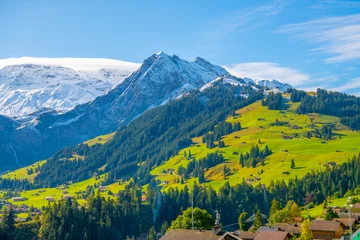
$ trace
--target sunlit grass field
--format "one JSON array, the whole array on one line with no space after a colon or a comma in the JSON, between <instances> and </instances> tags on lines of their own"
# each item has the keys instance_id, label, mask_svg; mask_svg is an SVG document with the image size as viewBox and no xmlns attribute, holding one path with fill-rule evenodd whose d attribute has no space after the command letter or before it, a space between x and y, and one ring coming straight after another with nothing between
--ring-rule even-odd
<instances>
[{"instance_id":1,"label":"sunlit grass field","mask_svg":"<svg viewBox=\"0 0 360 240\"><path fill-rule=\"evenodd\" d=\"M226 121L233 123L241 122L242 130L227 135L222 138L225 144L224 148L217 147L210 149L203 144L201 137L193 138L193 143L190 147L180 150L177 155L165 161L159 166L154 167L151 173L155 178L161 182L164 191L171 187L183 188L186 184L191 186L198 178L190 178L183 184L175 182L181 177L176 174L176 170L182 165L186 167L190 161L183 155L190 152L197 160L209 154L220 150L226 161L205 171L205 185L218 189L228 180L232 186L250 178L260 178L252 184L263 184L267 185L273 180L288 180L296 177L300 178L312 170L321 170L329 162L335 162L339 164L346 161L360 150L360 137L359 133L351 130L341 124L339 118L317 114L298 115L295 111L299 103L286 102L286 110L269 110L258 102L236 111L237 115L228 117ZM61 200L64 189L48 188L22 192L21 196L29 200L13 203L18 205L23 203L37 207L44 206L48 204L44 197L52 197L56 200ZM261 150L267 145L274 153L266 158L264 166L259 165L255 168L242 167L239 163L240 153L249 152L251 148L258 144ZM26 179L33 181L36 174L34 170L46 162L41 161L32 165L3 175L2 178L21 179ZM313 126L319 129L325 124L329 124L334 127L332 139L328 141L313 137L309 138L305 137L306 132L313 131ZM71 195L86 190L87 186L100 185L104 176L99 179L91 178L81 182L69 185L65 190ZM104 197L113 197L107 193L108 189L115 194L123 189L127 183L120 184L116 182L108 186L106 191L101 193ZM85 142L90 145L97 144L103 144L113 138L115 133L104 135ZM276 120L289 122L289 126L271 126ZM225 164L230 170L230 174L224 177L223 172ZM291 136L295 134L299 136L287 140L282 136ZM83 160L83 156L73 156L73 160ZM33 167L34 173L29 175L27 170ZM295 168L290 167L292 158L295 162ZM312 214L316 215L319 210L315 207ZM79 199L80 204L85 204L85 199ZM169 173L168 169L174 169L173 174ZM145 185L142 191L146 191Z\"/></svg>"},{"instance_id":2,"label":"sunlit grass field","mask_svg":"<svg viewBox=\"0 0 360 240\"><path fill-rule=\"evenodd\" d=\"M271 180L283 180L287 181L291 178L302 177L307 173L313 170L321 170L326 163L331 162L335 162L339 164L346 161L355 154L359 152L360 146L360 134L351 130L345 126L341 125L339 118L317 114L311 114L303 115L295 113L298 103L287 102L287 110L270 110L266 107L261 106L260 102L255 103L237 111L237 116L228 117L227 121L232 123L240 122L243 129L223 137L226 147L220 149L216 147L212 149L208 149L202 142L200 137L194 138L192 146L182 150L175 156L152 170L151 174L164 183L164 189L182 185L174 181L181 176L176 175L176 171L181 164L186 167L189 161L184 156L184 151L190 152L198 159L203 157L210 152L221 151L227 162L218 165L209 169L205 173L206 185L210 185L217 190L222 186L226 179L232 185L240 183L245 179L257 177L261 180L252 184L269 184ZM241 167L239 163L239 154L247 152L258 143L261 150L266 144L274 153L266 158L264 166L257 165L256 168ZM305 137L306 133L313 130L312 123L319 129L325 124L329 124L337 128L333 132L334 138L328 141L314 137L310 138ZM270 124L277 120L289 122L289 126L271 126ZM224 164L231 169L230 175L224 178L223 173ZM299 137L286 140L283 136L290 136L297 133ZM170 168L174 168L175 172L172 174L164 172ZM295 162L295 169L290 167L292 158ZM190 179L184 184L190 184L198 179ZM298 130L290 126L299 126Z\"/></svg>"}]
</instances>

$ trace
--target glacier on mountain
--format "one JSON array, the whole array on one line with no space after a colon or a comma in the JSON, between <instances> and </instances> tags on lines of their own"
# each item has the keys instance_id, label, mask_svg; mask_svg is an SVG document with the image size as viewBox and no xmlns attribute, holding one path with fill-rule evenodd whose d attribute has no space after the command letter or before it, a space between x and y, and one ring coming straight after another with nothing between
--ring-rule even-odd
<instances>
[{"instance_id":1,"label":"glacier on mountain","mask_svg":"<svg viewBox=\"0 0 360 240\"><path fill-rule=\"evenodd\" d=\"M12 65L4 66L0 71L0 114L14 117L27 115L43 109L53 109L62 112L68 111L76 106L90 101L94 99L98 96L104 94L120 83L135 70L137 65L129 65L131 67L114 69L96 69L76 70L66 67L51 65L22 64L18 65Z\"/></svg>"}]
</instances>

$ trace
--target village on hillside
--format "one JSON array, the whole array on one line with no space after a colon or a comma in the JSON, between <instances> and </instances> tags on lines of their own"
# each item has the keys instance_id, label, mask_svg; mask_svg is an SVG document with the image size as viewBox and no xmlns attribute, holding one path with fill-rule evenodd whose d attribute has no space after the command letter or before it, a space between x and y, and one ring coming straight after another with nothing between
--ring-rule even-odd
<instances>
[{"instance_id":1,"label":"village on hillside","mask_svg":"<svg viewBox=\"0 0 360 240\"><path fill-rule=\"evenodd\" d=\"M283 222L278 222L273 224L265 223L266 215L262 214L253 214L243 222L252 226L246 231L238 230L234 231L227 229L231 226L221 226L220 222L211 229L213 230L204 230L200 229L196 230L186 229L172 229L159 239L164 240L171 240L175 239L180 240L190 239L199 240L284 240L295 239L310 240L315 239L320 240L331 240L335 239L344 240L356 240L360 239L360 203L343 206L328 206L323 211L323 217L311 220L300 217L293 218L291 221ZM262 219L263 223L259 227L257 220Z\"/></svg>"}]
</instances>

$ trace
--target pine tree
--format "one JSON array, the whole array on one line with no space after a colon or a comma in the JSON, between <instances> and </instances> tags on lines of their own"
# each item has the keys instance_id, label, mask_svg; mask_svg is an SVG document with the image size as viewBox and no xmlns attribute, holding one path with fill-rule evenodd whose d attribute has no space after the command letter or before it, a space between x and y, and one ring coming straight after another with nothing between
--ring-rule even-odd
<instances>
[{"instance_id":1,"label":"pine tree","mask_svg":"<svg viewBox=\"0 0 360 240\"><path fill-rule=\"evenodd\" d=\"M260 210L258 210L255 216L254 227L253 226L253 231L257 231L260 227L261 226L263 225L263 218L261 213Z\"/></svg>"},{"instance_id":2,"label":"pine tree","mask_svg":"<svg viewBox=\"0 0 360 240\"><path fill-rule=\"evenodd\" d=\"M240 156L239 164L243 167L244 167L245 160L244 157L243 153L241 153Z\"/></svg>"},{"instance_id":3,"label":"pine tree","mask_svg":"<svg viewBox=\"0 0 360 240\"><path fill-rule=\"evenodd\" d=\"M157 239L156 236L156 232L154 226L150 228L149 233L147 237L147 240L156 240Z\"/></svg>"},{"instance_id":4,"label":"pine tree","mask_svg":"<svg viewBox=\"0 0 360 240\"><path fill-rule=\"evenodd\" d=\"M202 170L200 170L199 177L199 182L200 184L205 182L204 171Z\"/></svg>"},{"instance_id":5,"label":"pine tree","mask_svg":"<svg viewBox=\"0 0 360 240\"><path fill-rule=\"evenodd\" d=\"M293 170L295 167L295 162L293 158L291 161L291 166L290 166Z\"/></svg>"},{"instance_id":6,"label":"pine tree","mask_svg":"<svg viewBox=\"0 0 360 240\"><path fill-rule=\"evenodd\" d=\"M242 212L239 216L238 221L240 229L240 230L245 231L247 230L246 226L246 222L245 221L247 218L248 213L246 212Z\"/></svg>"}]
</instances>

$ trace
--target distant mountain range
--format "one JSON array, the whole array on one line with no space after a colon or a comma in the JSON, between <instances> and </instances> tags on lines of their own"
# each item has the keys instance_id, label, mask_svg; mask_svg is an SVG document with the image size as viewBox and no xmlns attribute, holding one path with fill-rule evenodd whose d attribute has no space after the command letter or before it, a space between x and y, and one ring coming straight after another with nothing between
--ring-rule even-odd
<instances>
[{"instance_id":1,"label":"distant mountain range","mask_svg":"<svg viewBox=\"0 0 360 240\"><path fill-rule=\"evenodd\" d=\"M112 66L117 68L109 69L100 68L86 69L76 69L55 65L24 64L20 64L4 66L0 71L0 114L15 117L23 116L44 109L50 109L64 112L74 108L77 105L88 102L105 93L121 82L140 66L134 63L127 63L122 65ZM35 62L39 59L30 59L29 61ZM52 64L50 59L47 64Z\"/></svg>"},{"instance_id":2,"label":"distant mountain range","mask_svg":"<svg viewBox=\"0 0 360 240\"><path fill-rule=\"evenodd\" d=\"M76 71L69 68L57 66L45 66L29 64L4 67L0 73L0 96L1 112L11 116L38 111L34 114L15 119L7 117L0 117L0 151L5 154L0 155L0 161L6 169L16 165L25 165L33 161L49 157L57 150L65 146L79 143L102 134L109 133L127 124L145 111L180 97L192 91L201 90L217 83L236 85L240 95L242 87L250 87L263 92L268 88L276 88L285 91L292 86L275 81L256 81L247 78L243 79L234 77L224 68L212 64L200 57L191 62L181 59L177 55L170 56L161 52L146 58L140 68L125 78L131 69L113 70L99 70L95 72L83 71ZM59 113L51 109L68 111L64 113ZM11 94L13 101L9 98Z\"/></svg>"}]
</instances>

